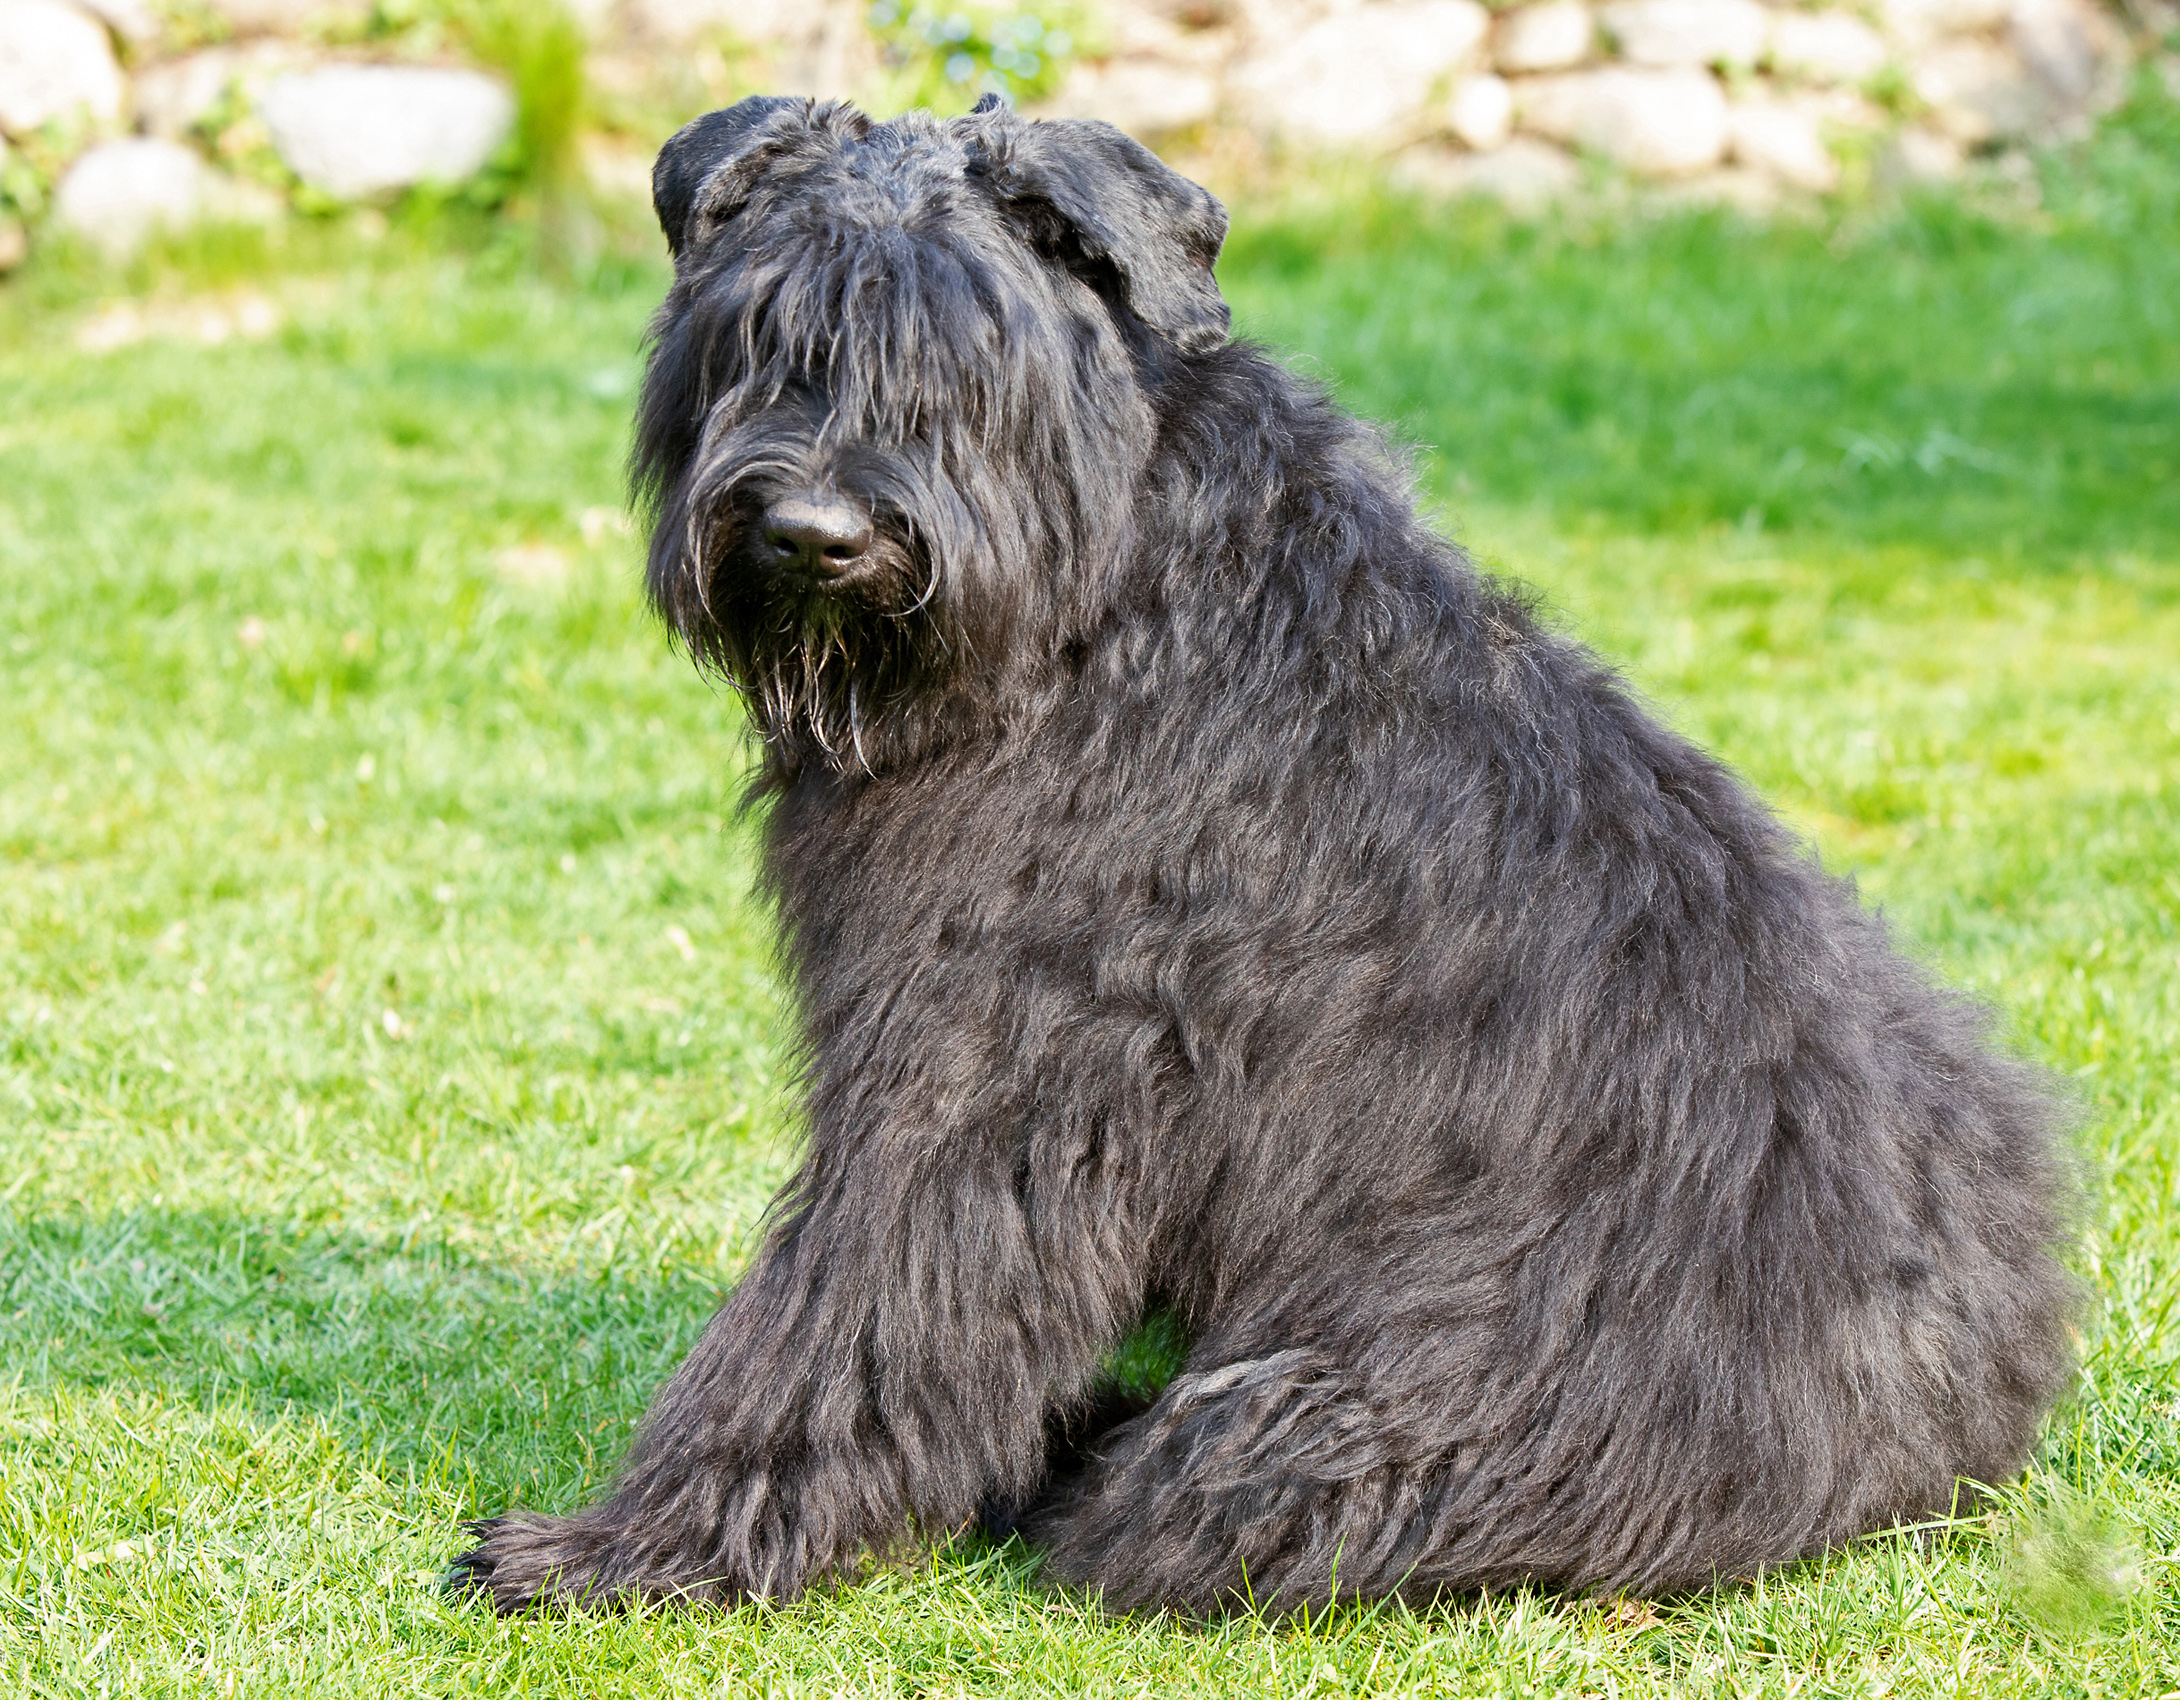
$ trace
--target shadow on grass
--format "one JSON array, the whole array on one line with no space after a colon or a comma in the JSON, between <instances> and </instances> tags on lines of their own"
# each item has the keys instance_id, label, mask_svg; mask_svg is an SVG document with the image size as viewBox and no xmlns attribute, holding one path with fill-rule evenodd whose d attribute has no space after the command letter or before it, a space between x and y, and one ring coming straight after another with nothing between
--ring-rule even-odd
<instances>
[{"instance_id":1,"label":"shadow on grass","mask_svg":"<svg viewBox=\"0 0 2180 1700\"><path fill-rule=\"evenodd\" d=\"M536 1268L397 1233L366 1234L285 1222L263 1213L146 1208L93 1217L68 1211L0 1216L0 1312L11 1325L4 1371L31 1389L122 1395L125 1416L108 1424L154 1472L153 1498L110 1504L85 1487L43 1522L82 1545L123 1535L180 1540L144 1508L211 1470L217 1510L189 1512L189 1538L232 1559L237 1543L279 1553L283 1573L333 1574L344 1593L386 1594L390 1554L442 1563L463 1545L458 1521L514 1504L565 1510L601 1486L652 1390L685 1352L721 1297L708 1275L605 1259L593 1267ZM937 1544L929 1563L877 1570L846 1591L819 1590L794 1614L674 1620L666 1646L727 1630L740 1658L787 1640L820 1656L842 1634L865 1637L889 1658L905 1655L933 1614L902 1602L940 1600L975 1617L981 1642L1024 1642L1040 1662L1076 1646L1067 1637L1110 1637L1193 1661L1208 1647L1351 1649L1373 1662L1383 1643L1454 1637L1457 1663L1499 1660L1501 1639L1541 1605L1558 1636L1609 1639L1635 1670L1669 1681L1689 1648L1679 1636L1746 1635L1761 1653L1821 1667L1903 1634L1926 1613L1941 1572L1986 1565L1994 1525L1979 1518L1879 1536L1711 1594L1591 1602L1525 1589L1510 1598L1464 1595L1342 1606L1296 1618L1239 1611L1200 1620L1104 1616L1094 1595L1051 1585L1031 1547L970 1532ZM2132 1596L2104 1573L2123 1551L2102 1524L2043 1521L2017 1567L2032 1583L2092 1630ZM317 1420L348 1461L295 1442L269 1451L245 1429L175 1449L130 1428L128 1397L152 1392L216 1424L238 1401L270 1422L295 1413ZM1184 1345L1173 1322L1152 1318L1108 1368L1147 1387L1163 1381ZM404 1645L500 1647L500 1628L481 1612L445 1615L435 1595ZM660 1628L648 1614L617 1615L547 1632L538 1646L583 1651L620 1624L647 1658ZM318 1499L365 1461L382 1478L328 1513ZM80 1448L95 1470L115 1467L112 1444ZM452 1490L459 1504L415 1492L419 1478ZM434 1588L433 1570L401 1573ZM217 1468L192 1461L209 1445Z\"/></svg>"},{"instance_id":2,"label":"shadow on grass","mask_svg":"<svg viewBox=\"0 0 2180 1700\"><path fill-rule=\"evenodd\" d=\"M518 1505L563 1511L597 1491L611 1473L653 1392L684 1356L725 1295L704 1270L654 1270L629 1257L558 1270L497 1261L417 1235L329 1230L259 1215L152 1209L89 1217L80 1214L0 1215L0 1314L9 1320L12 1344L2 1368L28 1385L160 1391L201 1407L238 1395L269 1414L296 1407L324 1419L360 1452L402 1465L447 1464L479 1514ZM1186 1353L1178 1322L1160 1312L1129 1337L1108 1365L1108 1377L1140 1399L1154 1398Z\"/></svg>"},{"instance_id":3,"label":"shadow on grass","mask_svg":"<svg viewBox=\"0 0 2180 1700\"><path fill-rule=\"evenodd\" d=\"M270 1413L297 1407L325 1419L359 1449L395 1467L437 1461L469 1474L468 1500L479 1513L516 1503L562 1510L596 1489L611 1472L651 1392L685 1353L723 1295L706 1273L651 1270L625 1259L594 1268L542 1269L493 1260L419 1236L334 1231L251 1214L149 1209L93 1218L69 1214L0 1216L0 1309L11 1339L3 1367L25 1385L153 1389L202 1407L239 1395Z\"/></svg>"}]
</instances>

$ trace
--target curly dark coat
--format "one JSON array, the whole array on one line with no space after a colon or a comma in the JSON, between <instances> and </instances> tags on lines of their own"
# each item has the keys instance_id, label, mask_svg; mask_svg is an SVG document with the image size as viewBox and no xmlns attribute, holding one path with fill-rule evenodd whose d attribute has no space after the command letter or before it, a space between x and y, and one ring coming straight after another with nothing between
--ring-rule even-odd
<instances>
[{"instance_id":1,"label":"curly dark coat","mask_svg":"<svg viewBox=\"0 0 2180 1700\"><path fill-rule=\"evenodd\" d=\"M1650 1591L1708 1585L1950 1507L1958 1483L2017 1471L2066 1372L2070 1285L2052 1256L2067 1197L2053 1105L2035 1073L1993 1054L1976 1010L1931 983L1726 769L1646 714L1615 676L1427 528L1381 439L1228 330L1211 269L1226 226L1218 202L1106 125L912 114L881 126L846 105L755 99L690 125L660 157L656 195L678 274L656 322L635 466L655 514L649 590L689 648L739 687L764 738L765 862L805 1027L810 1148L756 1263L656 1402L609 1498L571 1517L495 1519L454 1574L504 1607L628 1596L782 1600L994 1506L1110 1605L1215 1608L1511 1585ZM1051 1471L1052 1428L1086 1403L1102 1356L1153 1306L1187 1329L1187 1364L1150 1408L1078 1441L1082 1468Z\"/></svg>"}]
</instances>

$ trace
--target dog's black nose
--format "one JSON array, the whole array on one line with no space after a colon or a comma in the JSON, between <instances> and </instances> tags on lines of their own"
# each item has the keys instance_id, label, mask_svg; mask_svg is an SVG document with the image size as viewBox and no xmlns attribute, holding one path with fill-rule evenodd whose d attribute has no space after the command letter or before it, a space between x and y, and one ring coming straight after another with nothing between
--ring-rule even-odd
<instances>
[{"instance_id":1,"label":"dog's black nose","mask_svg":"<svg viewBox=\"0 0 2180 1700\"><path fill-rule=\"evenodd\" d=\"M764 517L764 536L779 563L817 577L839 576L854 567L868 551L873 537L869 519L859 508L843 500L791 496L769 505Z\"/></svg>"}]
</instances>

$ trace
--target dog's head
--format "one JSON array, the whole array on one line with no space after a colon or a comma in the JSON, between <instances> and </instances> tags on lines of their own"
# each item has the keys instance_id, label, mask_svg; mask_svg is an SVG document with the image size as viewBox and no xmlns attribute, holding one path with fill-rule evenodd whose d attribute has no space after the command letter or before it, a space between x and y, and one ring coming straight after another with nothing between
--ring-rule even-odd
<instances>
[{"instance_id":1,"label":"dog's head","mask_svg":"<svg viewBox=\"0 0 2180 1700\"><path fill-rule=\"evenodd\" d=\"M881 125L844 104L755 98L693 122L668 143L654 170L655 201L677 272L657 320L638 424L634 477L654 521L648 583L654 601L697 657L721 669L752 705L777 780L813 761L870 768L896 754L920 710L1006 668L1032 664L1063 606L1079 605L1116 551L1156 429L1150 391L1226 338L1228 314L1211 272L1226 226L1219 202L1110 125L1023 121L993 101L951 122L915 112Z\"/></svg>"}]
</instances>

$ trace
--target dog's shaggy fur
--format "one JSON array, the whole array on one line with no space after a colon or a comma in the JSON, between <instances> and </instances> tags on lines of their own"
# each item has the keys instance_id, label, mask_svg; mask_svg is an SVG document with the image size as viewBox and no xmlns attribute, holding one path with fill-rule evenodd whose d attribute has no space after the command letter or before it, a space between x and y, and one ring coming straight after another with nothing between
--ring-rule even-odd
<instances>
[{"instance_id":1,"label":"dog's shaggy fur","mask_svg":"<svg viewBox=\"0 0 2180 1700\"><path fill-rule=\"evenodd\" d=\"M759 99L692 124L660 158L657 204L677 261L642 396L636 476L655 513L649 590L689 648L738 686L764 739L765 861L805 1026L810 1149L755 1264L655 1404L610 1497L573 1517L489 1521L455 1575L505 1608L626 1596L780 1600L997 1505L1046 1551L1049 1571L1121 1606L1304 1602L1539 1583L1588 1590L1671 1591L1744 1575L1955 1504L1958 1483L2015 1472L2066 1372L2070 1286L2052 1256L2067 1197L2053 1106L2033 1072L1992 1053L1979 1014L1929 981L1728 771L1647 715L1610 671L1427 529L1381 440L1228 329L1211 270L1226 222L1216 201L1105 125L911 115L880 126L847 106ZM1191 1341L1185 1367L1150 1407L1100 1432L1082 1421L1101 1357L1152 1306L1171 1310Z\"/></svg>"}]
</instances>

